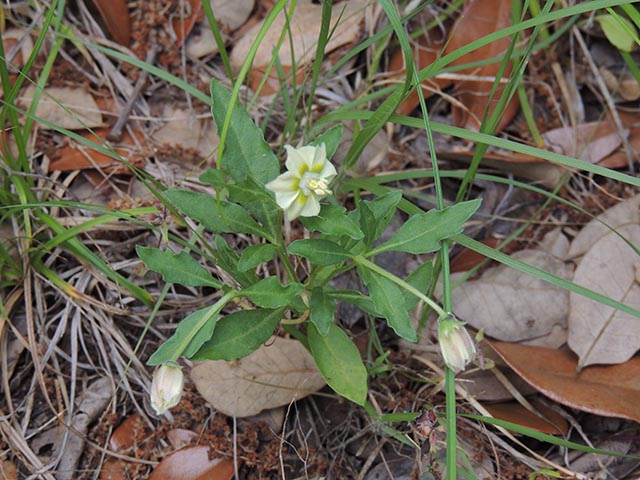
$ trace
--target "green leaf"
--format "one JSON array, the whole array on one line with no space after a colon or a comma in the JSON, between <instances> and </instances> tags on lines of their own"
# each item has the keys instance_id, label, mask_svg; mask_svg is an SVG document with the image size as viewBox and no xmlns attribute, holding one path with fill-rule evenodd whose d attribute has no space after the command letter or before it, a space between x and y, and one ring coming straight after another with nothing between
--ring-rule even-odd
<instances>
[{"instance_id":1,"label":"green leaf","mask_svg":"<svg viewBox=\"0 0 640 480\"><path fill-rule=\"evenodd\" d=\"M252 177L259 183L263 185L278 176L280 168L279 163L268 144L264 139L263 132L257 127L248 114L239 104L235 104L233 110L226 140L225 149L222 156L221 165L238 184L248 177ZM210 86L212 101L212 110L219 136L229 107L231 93L216 80L212 78Z\"/></svg>"},{"instance_id":2,"label":"green leaf","mask_svg":"<svg viewBox=\"0 0 640 480\"><path fill-rule=\"evenodd\" d=\"M609 42L618 49L625 52L631 52L634 45L634 39L633 35L636 31L634 25L628 20L620 16L616 18L609 14L597 16L596 18Z\"/></svg>"},{"instance_id":3,"label":"green leaf","mask_svg":"<svg viewBox=\"0 0 640 480\"><path fill-rule=\"evenodd\" d=\"M402 197L402 191L398 190L392 190L377 198L371 201L364 201L360 202L357 209L352 212L350 216L356 221L358 221L363 232L365 232L365 243L368 247L378 238L380 237L390 222Z\"/></svg>"},{"instance_id":4,"label":"green leaf","mask_svg":"<svg viewBox=\"0 0 640 480\"><path fill-rule=\"evenodd\" d=\"M304 288L302 284L298 283L291 283L285 286L282 285L277 277L269 277L259 281L253 285L241 291L240 294L247 297L258 306L266 308L275 308L287 306Z\"/></svg>"},{"instance_id":5,"label":"green leaf","mask_svg":"<svg viewBox=\"0 0 640 480\"><path fill-rule=\"evenodd\" d=\"M192 257L185 251L175 254L170 251L164 251L156 248L152 248L141 246L136 246L136 252L147 268L160 273L166 282L181 284L187 286L211 286L220 289L223 285L210 274Z\"/></svg>"},{"instance_id":6,"label":"green leaf","mask_svg":"<svg viewBox=\"0 0 640 480\"><path fill-rule=\"evenodd\" d=\"M367 372L357 348L344 331L332 322L327 336L322 336L313 324L309 324L308 331L309 347L320 372L333 390L344 397L360 405L364 405L367 395Z\"/></svg>"},{"instance_id":7,"label":"green leaf","mask_svg":"<svg viewBox=\"0 0 640 480\"><path fill-rule=\"evenodd\" d=\"M204 343L210 340L215 330L218 316L224 305L217 303L209 307L196 311L189 315L181 321L173 335L154 352L147 362L148 365L153 366L176 360L180 355L190 358L201 348Z\"/></svg>"},{"instance_id":8,"label":"green leaf","mask_svg":"<svg viewBox=\"0 0 640 480\"><path fill-rule=\"evenodd\" d=\"M218 253L218 264L227 272L244 288L245 288L257 282L257 277L253 271L248 271L242 272L237 267L239 261L239 257L235 251L231 248L223 237L219 235L217 235L214 242Z\"/></svg>"},{"instance_id":9,"label":"green leaf","mask_svg":"<svg viewBox=\"0 0 640 480\"><path fill-rule=\"evenodd\" d=\"M310 316L311 320L316 327L321 336L325 336L329 334L330 326L334 323L334 314L336 307L336 300L325 292L322 288L314 288L311 293L310 304Z\"/></svg>"},{"instance_id":10,"label":"green leaf","mask_svg":"<svg viewBox=\"0 0 640 480\"><path fill-rule=\"evenodd\" d=\"M343 135L343 124L339 124L332 127L328 130L322 134L317 137L314 141L309 144L313 145L318 146L324 143L325 145L327 158L331 159L335 153L342 139Z\"/></svg>"},{"instance_id":11,"label":"green leaf","mask_svg":"<svg viewBox=\"0 0 640 480\"><path fill-rule=\"evenodd\" d=\"M357 209L349 216L359 223L360 228L364 235L363 240L365 247L369 248L376 239L376 234L378 230L378 223L375 218L373 213L365 201L361 201Z\"/></svg>"},{"instance_id":12,"label":"green leaf","mask_svg":"<svg viewBox=\"0 0 640 480\"><path fill-rule=\"evenodd\" d=\"M253 245L242 251L237 267L239 271L245 271L250 270L265 262L270 261L274 256L276 249L272 244L260 244L256 245Z\"/></svg>"},{"instance_id":13,"label":"green leaf","mask_svg":"<svg viewBox=\"0 0 640 480\"><path fill-rule=\"evenodd\" d=\"M201 182L204 184L213 186L218 189L222 189L226 188L228 183L227 174L224 170L218 169L208 168L205 172L200 175L199 180Z\"/></svg>"},{"instance_id":14,"label":"green leaf","mask_svg":"<svg viewBox=\"0 0 640 480\"><path fill-rule=\"evenodd\" d=\"M328 291L327 294L339 302L349 303L356 306L365 312L374 316L381 317L382 315L376 310L372 300L369 296L364 295L360 292L355 290L337 290L333 291Z\"/></svg>"},{"instance_id":15,"label":"green leaf","mask_svg":"<svg viewBox=\"0 0 640 480\"><path fill-rule=\"evenodd\" d=\"M462 226L479 207L481 200L478 199L459 203L441 210L432 210L423 214L414 215L403 225L397 231L388 241L371 251L371 255L390 250L401 251L414 254L421 254L436 251L439 247L440 241L462 232Z\"/></svg>"},{"instance_id":16,"label":"green leaf","mask_svg":"<svg viewBox=\"0 0 640 480\"><path fill-rule=\"evenodd\" d=\"M433 267L431 263L427 261L419 266L410 274L404 279L404 281L418 290L424 293L429 287L431 283L433 275ZM401 288L405 301L405 308L409 311L413 310L416 306L419 300L415 295Z\"/></svg>"},{"instance_id":17,"label":"green leaf","mask_svg":"<svg viewBox=\"0 0 640 480\"><path fill-rule=\"evenodd\" d=\"M243 207L237 204L218 200L211 195L183 190L175 189L164 192L167 197L181 212L202 224L206 228L213 233L239 233L252 234L264 237L267 233L255 221Z\"/></svg>"},{"instance_id":18,"label":"green leaf","mask_svg":"<svg viewBox=\"0 0 640 480\"><path fill-rule=\"evenodd\" d=\"M401 337L412 342L417 342L417 335L405 305L405 299L402 291L395 283L383 276L375 272L364 267L358 266L358 272L368 289L374 304L376 310L380 315L386 319L390 327Z\"/></svg>"},{"instance_id":19,"label":"green leaf","mask_svg":"<svg viewBox=\"0 0 640 480\"><path fill-rule=\"evenodd\" d=\"M223 360L230 361L247 356L258 348L270 338L283 314L285 308L272 309L243 310L226 316L218 321L214 336L191 358L196 361L209 360Z\"/></svg>"},{"instance_id":20,"label":"green leaf","mask_svg":"<svg viewBox=\"0 0 640 480\"><path fill-rule=\"evenodd\" d=\"M230 184L226 186L229 192L229 199L241 205L257 218L265 229L271 236L270 240L274 242L281 237L282 219L282 211L275 201L271 193L269 193L253 179L249 178L238 184Z\"/></svg>"},{"instance_id":21,"label":"green leaf","mask_svg":"<svg viewBox=\"0 0 640 480\"><path fill-rule=\"evenodd\" d=\"M331 205L322 205L321 210L317 216L309 217L301 217L301 221L306 228L311 231L318 231L325 234L332 235L345 235L355 240L362 239L364 235L356 222L347 216L345 208Z\"/></svg>"},{"instance_id":22,"label":"green leaf","mask_svg":"<svg viewBox=\"0 0 640 480\"><path fill-rule=\"evenodd\" d=\"M351 258L349 252L339 245L332 241L321 239L302 239L294 241L290 244L287 250L290 254L298 255L307 258L314 264L325 266L336 264Z\"/></svg>"}]
</instances>

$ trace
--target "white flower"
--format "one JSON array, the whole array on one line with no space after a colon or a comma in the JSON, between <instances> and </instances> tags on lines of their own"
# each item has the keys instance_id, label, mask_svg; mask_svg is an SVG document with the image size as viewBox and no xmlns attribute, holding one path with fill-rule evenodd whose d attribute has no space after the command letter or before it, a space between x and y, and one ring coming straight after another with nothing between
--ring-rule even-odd
<instances>
[{"instance_id":1,"label":"white flower","mask_svg":"<svg viewBox=\"0 0 640 480\"><path fill-rule=\"evenodd\" d=\"M287 214L289 221L301 216L309 217L317 215L320 210L319 200L332 193L328 187L330 182L337 174L336 170L326 157L326 149L324 143L319 146L305 146L296 148L286 145L287 156L286 165L287 171L272 181L266 184L266 188L276 193L276 202Z\"/></svg>"},{"instance_id":2,"label":"white flower","mask_svg":"<svg viewBox=\"0 0 640 480\"><path fill-rule=\"evenodd\" d=\"M181 368L177 366L165 364L159 367L154 373L152 381L150 398L152 407L158 415L162 415L169 409L178 404L182 394L184 382L184 377Z\"/></svg>"},{"instance_id":3,"label":"white flower","mask_svg":"<svg viewBox=\"0 0 640 480\"><path fill-rule=\"evenodd\" d=\"M456 372L462 371L476 356L476 348L473 340L464 326L465 324L455 318L452 314L448 314L445 318L440 318L438 333L440 347L442 355L447 366Z\"/></svg>"}]
</instances>

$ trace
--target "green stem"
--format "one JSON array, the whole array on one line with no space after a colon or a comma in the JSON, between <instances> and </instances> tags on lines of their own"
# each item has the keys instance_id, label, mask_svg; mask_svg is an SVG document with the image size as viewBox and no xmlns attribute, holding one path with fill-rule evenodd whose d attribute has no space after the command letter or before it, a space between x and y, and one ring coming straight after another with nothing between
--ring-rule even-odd
<instances>
[{"instance_id":1,"label":"green stem","mask_svg":"<svg viewBox=\"0 0 640 480\"><path fill-rule=\"evenodd\" d=\"M443 317L447 315L447 312L441 308L438 304L411 285L394 275L378 266L374 263L359 255L353 257L354 262L367 268L381 275L395 283L402 288L416 296L430 306L435 311L438 313L439 317Z\"/></svg>"},{"instance_id":2,"label":"green stem","mask_svg":"<svg viewBox=\"0 0 640 480\"><path fill-rule=\"evenodd\" d=\"M276 245L277 252L280 259L284 267L291 282L297 282L298 278L292 265L289 257L287 253L285 248L281 245Z\"/></svg>"}]
</instances>

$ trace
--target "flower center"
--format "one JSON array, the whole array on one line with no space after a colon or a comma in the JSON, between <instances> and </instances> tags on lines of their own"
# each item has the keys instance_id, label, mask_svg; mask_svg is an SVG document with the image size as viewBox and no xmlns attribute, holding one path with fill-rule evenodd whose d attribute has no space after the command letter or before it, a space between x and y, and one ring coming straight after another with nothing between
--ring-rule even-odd
<instances>
[{"instance_id":1,"label":"flower center","mask_svg":"<svg viewBox=\"0 0 640 480\"><path fill-rule=\"evenodd\" d=\"M299 188L300 188L306 197L312 192L318 195L327 195L332 194L332 191L328 188L328 184L326 180L320 178L318 173L309 172L305 172L302 177L299 184Z\"/></svg>"}]
</instances>

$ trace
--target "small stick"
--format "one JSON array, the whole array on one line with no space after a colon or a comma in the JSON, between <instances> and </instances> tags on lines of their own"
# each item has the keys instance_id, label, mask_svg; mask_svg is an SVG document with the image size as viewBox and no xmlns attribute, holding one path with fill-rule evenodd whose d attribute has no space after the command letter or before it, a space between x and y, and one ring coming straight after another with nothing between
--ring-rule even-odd
<instances>
[{"instance_id":1,"label":"small stick","mask_svg":"<svg viewBox=\"0 0 640 480\"><path fill-rule=\"evenodd\" d=\"M115 141L119 140L122 134L122 131L127 121L133 107L143 87L146 83L147 78L150 73L146 70L142 70L140 75L129 98L121 111L117 121L110 132L107 136L107 140L111 141ZM147 54L145 62L149 64L153 63L157 54L159 49L156 45L152 45Z\"/></svg>"}]
</instances>

